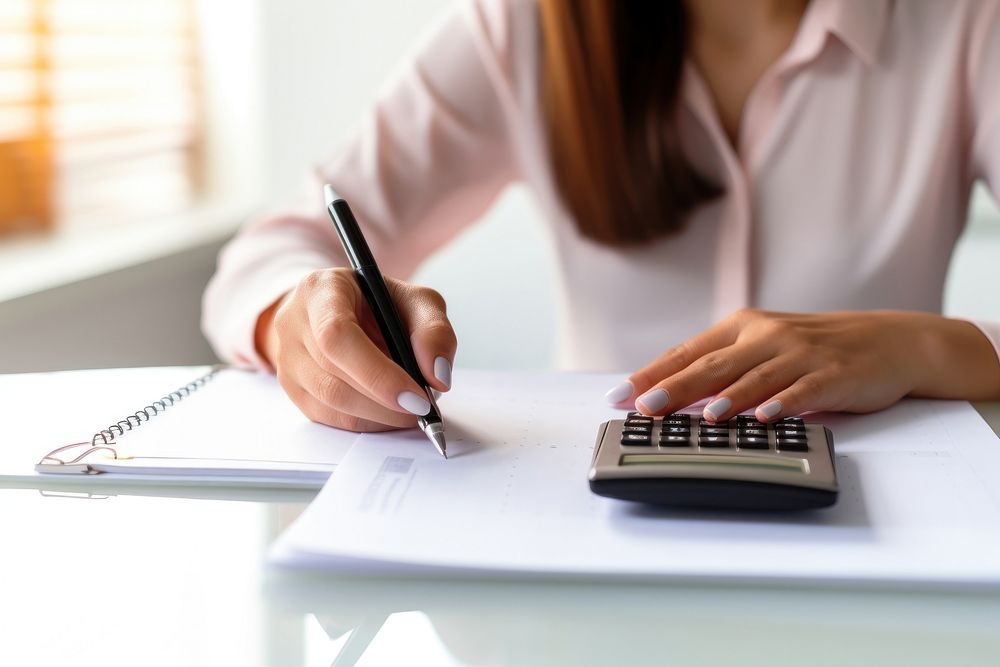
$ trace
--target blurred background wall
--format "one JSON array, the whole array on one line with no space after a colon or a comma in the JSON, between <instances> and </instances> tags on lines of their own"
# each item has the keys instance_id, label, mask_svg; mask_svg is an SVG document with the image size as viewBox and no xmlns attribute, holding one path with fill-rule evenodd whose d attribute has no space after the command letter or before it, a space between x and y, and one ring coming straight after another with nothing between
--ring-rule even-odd
<instances>
[{"instance_id":1,"label":"blurred background wall","mask_svg":"<svg viewBox=\"0 0 1000 667\"><path fill-rule=\"evenodd\" d=\"M133 217L115 225L99 220L75 226L0 238L0 372L11 372L115 366L210 363L214 358L198 329L201 290L212 272L218 247L252 211L292 196L308 166L342 143L396 64L449 4L448 0L192 0L190 26L196 48L194 89L197 97L197 158L200 196L191 208ZM547 277L548 242L536 223L539 216L528 194L512 187L485 218L426 263L415 278L444 292L460 339L459 364L477 367L544 368L551 364L553 340L553 297ZM996 258L1000 256L1000 214L981 190L976 196L971 223L956 255L947 289L947 312L966 316L1000 318L1000 294ZM114 13L128 0L68 0ZM0 102L0 145L5 123ZM518 247L516 270L509 261ZM29 0L3 0L7 3L33 3Z\"/></svg>"}]
</instances>

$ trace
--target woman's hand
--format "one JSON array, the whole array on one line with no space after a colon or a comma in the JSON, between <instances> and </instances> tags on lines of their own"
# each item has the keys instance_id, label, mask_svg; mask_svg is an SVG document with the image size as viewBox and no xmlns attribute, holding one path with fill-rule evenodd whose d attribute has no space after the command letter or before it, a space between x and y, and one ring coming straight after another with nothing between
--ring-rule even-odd
<instances>
[{"instance_id":1,"label":"woman's hand","mask_svg":"<svg viewBox=\"0 0 1000 667\"><path fill-rule=\"evenodd\" d=\"M842 312L819 314L785 314L748 309L739 311L713 327L665 353L606 394L612 404L635 403L636 409L649 416L670 413L712 395L714 399L705 407L704 416L709 421L723 421L751 407L762 422L808 412L825 410L867 412L887 407L906 395L970 400L1000 398L1000 363L990 341L971 323L925 313L897 311Z\"/></svg>"},{"instance_id":2,"label":"woman's hand","mask_svg":"<svg viewBox=\"0 0 1000 667\"><path fill-rule=\"evenodd\" d=\"M299 409L311 420L350 431L378 431L415 426L416 416L426 414L430 407L423 389L390 358L374 318L350 268L335 268L311 272L291 291L262 314L257 322L256 339L257 349L274 366L280 384ZM450 388L452 364L458 341L447 317L444 300L436 291L386 277L387 286L406 330L422 373L432 387L443 392Z\"/></svg>"}]
</instances>

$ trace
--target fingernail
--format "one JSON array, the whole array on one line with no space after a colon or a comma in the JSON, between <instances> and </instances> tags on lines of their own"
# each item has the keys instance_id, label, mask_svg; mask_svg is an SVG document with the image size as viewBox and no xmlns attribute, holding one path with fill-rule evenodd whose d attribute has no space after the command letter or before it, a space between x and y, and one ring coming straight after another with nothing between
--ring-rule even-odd
<instances>
[{"instance_id":1,"label":"fingernail","mask_svg":"<svg viewBox=\"0 0 1000 667\"><path fill-rule=\"evenodd\" d=\"M450 362L444 356L437 356L434 362L434 375L440 382L444 384L447 389L450 389L452 380L452 367Z\"/></svg>"},{"instance_id":2,"label":"fingernail","mask_svg":"<svg viewBox=\"0 0 1000 667\"><path fill-rule=\"evenodd\" d=\"M709 402L704 409L705 416L712 421L716 421L731 408L732 403L730 399L722 397Z\"/></svg>"},{"instance_id":3,"label":"fingernail","mask_svg":"<svg viewBox=\"0 0 1000 667\"><path fill-rule=\"evenodd\" d=\"M606 392L605 397L608 403L614 405L622 402L629 398L634 391L634 385L629 381L625 381Z\"/></svg>"},{"instance_id":4,"label":"fingernail","mask_svg":"<svg viewBox=\"0 0 1000 667\"><path fill-rule=\"evenodd\" d=\"M400 393L397 399L398 404L404 409L413 414L420 416L426 415L430 410L430 404L427 399L413 392L405 391Z\"/></svg>"},{"instance_id":5,"label":"fingernail","mask_svg":"<svg viewBox=\"0 0 1000 667\"><path fill-rule=\"evenodd\" d=\"M780 401L775 400L759 407L758 409L764 417L769 418L776 416L782 411L782 405Z\"/></svg>"},{"instance_id":6,"label":"fingernail","mask_svg":"<svg viewBox=\"0 0 1000 667\"><path fill-rule=\"evenodd\" d=\"M636 405L642 412L649 413L655 412L664 408L667 404L669 400L669 393L664 389L659 388L648 391L637 399Z\"/></svg>"}]
</instances>

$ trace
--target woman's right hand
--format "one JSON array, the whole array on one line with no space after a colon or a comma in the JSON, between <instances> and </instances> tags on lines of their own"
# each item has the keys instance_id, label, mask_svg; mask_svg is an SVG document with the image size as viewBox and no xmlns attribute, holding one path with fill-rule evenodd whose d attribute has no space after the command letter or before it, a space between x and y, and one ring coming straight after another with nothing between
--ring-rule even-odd
<instances>
[{"instance_id":1,"label":"woman's right hand","mask_svg":"<svg viewBox=\"0 0 1000 667\"><path fill-rule=\"evenodd\" d=\"M312 272L259 317L255 335L257 348L276 370L277 378L289 397L310 420L343 429L368 432L411 427L430 409L424 390L389 356L373 316L351 269L331 268ZM452 364L458 343L441 295L432 289L386 278L387 287L410 339L420 369L431 387L443 392L450 389Z\"/></svg>"}]
</instances>

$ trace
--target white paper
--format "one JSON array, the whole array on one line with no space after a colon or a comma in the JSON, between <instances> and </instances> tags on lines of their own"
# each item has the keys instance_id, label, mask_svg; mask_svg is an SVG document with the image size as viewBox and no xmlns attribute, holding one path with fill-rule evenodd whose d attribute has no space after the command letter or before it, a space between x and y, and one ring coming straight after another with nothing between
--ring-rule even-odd
<instances>
[{"instance_id":1,"label":"white paper","mask_svg":"<svg viewBox=\"0 0 1000 667\"><path fill-rule=\"evenodd\" d=\"M310 422L287 398L273 376L226 368L194 393L116 439L115 448L121 456L134 457L117 463L131 472L88 475L38 475L32 468L42 455L61 445L90 439L94 433L122 419L207 372L206 367L178 368L119 369L0 376L0 402L6 442L0 461L0 483L59 485L134 483L220 483L232 486L279 486L285 488L319 488L358 436ZM88 461L108 463L92 456Z\"/></svg>"},{"instance_id":2,"label":"white paper","mask_svg":"<svg viewBox=\"0 0 1000 667\"><path fill-rule=\"evenodd\" d=\"M603 405L603 391L620 379L614 376L493 374L457 372L454 391L439 402L448 428L449 460L442 460L420 433L364 435L342 461L337 475L276 545L271 558L278 565L365 571L660 577L694 577L722 579L1000 584L1000 442L970 405L963 402L905 400L887 411L865 416L816 415L834 431L841 495L834 508L786 515L670 511L598 497L590 492L586 478L599 423L622 414Z\"/></svg>"}]
</instances>

